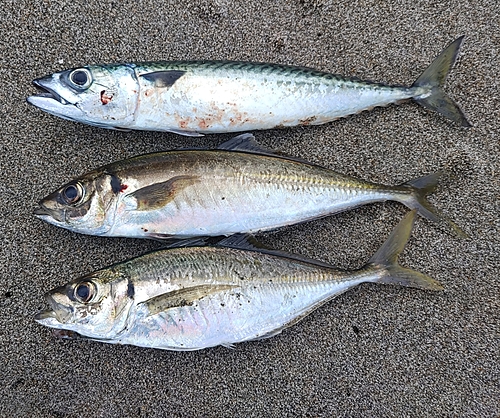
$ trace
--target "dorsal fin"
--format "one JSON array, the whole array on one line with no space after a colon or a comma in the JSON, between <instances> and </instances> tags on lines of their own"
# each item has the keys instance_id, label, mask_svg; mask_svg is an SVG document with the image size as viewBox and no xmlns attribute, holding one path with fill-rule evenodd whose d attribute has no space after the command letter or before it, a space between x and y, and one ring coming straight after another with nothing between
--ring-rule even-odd
<instances>
[{"instance_id":1,"label":"dorsal fin","mask_svg":"<svg viewBox=\"0 0 500 418\"><path fill-rule=\"evenodd\" d=\"M205 236L199 237L183 238L179 239L174 237L165 235L165 238L162 239L162 242L166 245L161 248L170 249L192 247L215 246L222 240L227 238L224 236Z\"/></svg>"},{"instance_id":2,"label":"dorsal fin","mask_svg":"<svg viewBox=\"0 0 500 418\"><path fill-rule=\"evenodd\" d=\"M214 246L225 247L239 249L255 251L272 250L271 248L265 246L261 243L251 234L237 233L221 239L217 241L212 244Z\"/></svg>"},{"instance_id":3,"label":"dorsal fin","mask_svg":"<svg viewBox=\"0 0 500 418\"><path fill-rule=\"evenodd\" d=\"M217 147L217 149L230 151L251 153L261 155L270 156L306 164L311 165L316 165L305 160L287 155L278 151L272 150L261 145L256 141L254 135L250 133L244 133L233 138L223 143Z\"/></svg>"},{"instance_id":4,"label":"dorsal fin","mask_svg":"<svg viewBox=\"0 0 500 418\"><path fill-rule=\"evenodd\" d=\"M260 145L255 139L254 135L250 133L244 133L233 138L223 143L217 147L217 149L233 151L249 152L253 153L269 155L277 155L275 152Z\"/></svg>"},{"instance_id":5,"label":"dorsal fin","mask_svg":"<svg viewBox=\"0 0 500 418\"><path fill-rule=\"evenodd\" d=\"M301 255L288 253L284 251L272 249L259 242L252 234L235 234L217 242L214 246L219 247L223 247L249 251L259 252L260 253L284 258L315 265L315 266L338 270L335 266L313 259Z\"/></svg>"},{"instance_id":6,"label":"dorsal fin","mask_svg":"<svg viewBox=\"0 0 500 418\"><path fill-rule=\"evenodd\" d=\"M338 268L327 263L296 254L293 254L271 248L258 241L252 234L237 233L226 237L222 236L202 237L196 237L178 240L174 239L167 240L168 245L164 248L169 249L191 247L201 247L205 246L230 248L240 250L257 252L265 254L290 259L314 265L320 267L339 270Z\"/></svg>"}]
</instances>

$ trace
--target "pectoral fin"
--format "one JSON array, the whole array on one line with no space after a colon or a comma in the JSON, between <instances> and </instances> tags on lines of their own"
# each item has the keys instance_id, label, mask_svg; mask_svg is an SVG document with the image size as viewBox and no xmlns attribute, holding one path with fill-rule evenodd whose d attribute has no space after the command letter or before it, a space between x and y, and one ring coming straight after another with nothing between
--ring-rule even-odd
<instances>
[{"instance_id":1,"label":"pectoral fin","mask_svg":"<svg viewBox=\"0 0 500 418\"><path fill-rule=\"evenodd\" d=\"M144 306L147 308L148 316L152 316L169 309L191 305L196 301L201 299L209 295L229 290L238 286L230 285L201 285L197 286L181 289L159 295L139 304Z\"/></svg>"},{"instance_id":2,"label":"pectoral fin","mask_svg":"<svg viewBox=\"0 0 500 418\"><path fill-rule=\"evenodd\" d=\"M166 181L150 185L137 190L127 196L127 200L131 200L135 203L134 205L128 204L129 207L139 211L146 210L153 210L161 208L173 200L176 194L185 188L198 182L198 176L176 176Z\"/></svg>"},{"instance_id":3,"label":"pectoral fin","mask_svg":"<svg viewBox=\"0 0 500 418\"><path fill-rule=\"evenodd\" d=\"M155 88L164 88L171 87L177 80L183 76L187 72L180 70L169 70L165 71L158 71L145 74L139 76L153 84Z\"/></svg>"}]
</instances>

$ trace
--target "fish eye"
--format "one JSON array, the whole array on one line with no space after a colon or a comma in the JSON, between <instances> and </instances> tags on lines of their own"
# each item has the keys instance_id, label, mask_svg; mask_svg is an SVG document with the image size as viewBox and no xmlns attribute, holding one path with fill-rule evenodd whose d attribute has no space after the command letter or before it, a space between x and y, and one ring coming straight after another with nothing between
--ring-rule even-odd
<instances>
[{"instance_id":1,"label":"fish eye","mask_svg":"<svg viewBox=\"0 0 500 418\"><path fill-rule=\"evenodd\" d=\"M78 183L74 184L71 184L66 186L62 191L62 196L64 200L67 204L75 204L79 202L83 197L83 187Z\"/></svg>"},{"instance_id":2,"label":"fish eye","mask_svg":"<svg viewBox=\"0 0 500 418\"><path fill-rule=\"evenodd\" d=\"M90 302L96 293L96 289L95 285L91 282L87 281L84 281L76 285L74 289L74 298L78 301L82 303L86 303Z\"/></svg>"},{"instance_id":3,"label":"fish eye","mask_svg":"<svg viewBox=\"0 0 500 418\"><path fill-rule=\"evenodd\" d=\"M81 69L77 69L72 71L69 75L69 79L73 85L79 89L85 89L89 87L92 82L92 78L89 70L83 68Z\"/></svg>"}]
</instances>

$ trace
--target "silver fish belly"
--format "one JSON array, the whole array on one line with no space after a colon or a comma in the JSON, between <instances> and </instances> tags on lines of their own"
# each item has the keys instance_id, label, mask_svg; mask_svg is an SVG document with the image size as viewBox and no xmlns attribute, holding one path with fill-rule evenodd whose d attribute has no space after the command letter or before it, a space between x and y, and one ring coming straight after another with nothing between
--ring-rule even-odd
<instances>
[{"instance_id":1,"label":"silver fish belly","mask_svg":"<svg viewBox=\"0 0 500 418\"><path fill-rule=\"evenodd\" d=\"M49 223L81 233L104 236L144 238L182 238L198 236L230 235L236 233L253 233L272 229L325 216L369 203L390 200L398 201L411 208L416 208L421 215L463 234L455 224L439 214L426 198L436 187L440 175L434 174L397 186L384 186L342 175L328 169L296 160L281 157L259 147L252 135L243 134L221 145L219 150L184 150L145 155L114 163L95 170L67 184L42 200L35 214Z\"/></svg>"},{"instance_id":2,"label":"silver fish belly","mask_svg":"<svg viewBox=\"0 0 500 418\"><path fill-rule=\"evenodd\" d=\"M272 64L220 61L187 61L97 65L68 70L35 80L35 84L46 92L28 98L28 102L52 114L68 119L106 128L166 131L195 136L207 133L237 132L305 125L318 125L372 108L411 99L465 126L470 126L460 109L441 89L456 58L463 38L459 38L447 47L411 87L389 86L300 67Z\"/></svg>"},{"instance_id":3,"label":"silver fish belly","mask_svg":"<svg viewBox=\"0 0 500 418\"><path fill-rule=\"evenodd\" d=\"M349 272L338 270L331 266L296 256L251 248L245 239L237 238L238 243L220 243L218 247L175 248L155 252L114 266L73 281L48 293L46 298L52 308L36 315L37 322L52 328L75 332L83 336L105 342L173 350L195 350L219 345L230 346L235 343L271 337L279 333L337 295L363 282L394 284L430 290L441 290L439 283L421 273L397 265L397 256L403 249L410 235L415 214L413 210L395 229L386 242L362 269Z\"/></svg>"}]
</instances>

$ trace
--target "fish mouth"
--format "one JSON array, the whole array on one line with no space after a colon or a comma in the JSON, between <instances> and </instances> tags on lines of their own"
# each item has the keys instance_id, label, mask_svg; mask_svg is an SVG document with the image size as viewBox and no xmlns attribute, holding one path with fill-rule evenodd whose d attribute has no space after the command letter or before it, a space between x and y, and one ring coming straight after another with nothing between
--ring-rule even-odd
<instances>
[{"instance_id":1,"label":"fish mouth","mask_svg":"<svg viewBox=\"0 0 500 418\"><path fill-rule=\"evenodd\" d=\"M33 83L42 93L30 96L26 99L28 103L46 112L70 121L79 121L84 115L83 111L78 107L78 103L74 103L65 98L57 91L62 89L57 80L54 80L53 76L49 76L33 80Z\"/></svg>"},{"instance_id":2,"label":"fish mouth","mask_svg":"<svg viewBox=\"0 0 500 418\"><path fill-rule=\"evenodd\" d=\"M56 328L61 328L61 326L67 323L71 319L72 315L71 309L59 303L55 300L51 294L53 292L50 292L45 295L45 301L50 305L49 309L42 310L36 314L34 318L36 322L49 327Z\"/></svg>"},{"instance_id":3,"label":"fish mouth","mask_svg":"<svg viewBox=\"0 0 500 418\"><path fill-rule=\"evenodd\" d=\"M33 213L35 216L43 218L43 217L50 216L50 214L48 210L41 206L38 207L33 210Z\"/></svg>"},{"instance_id":4,"label":"fish mouth","mask_svg":"<svg viewBox=\"0 0 500 418\"><path fill-rule=\"evenodd\" d=\"M46 309L48 310L43 310L37 313L34 318L36 322L44 322L45 320L54 318L57 319L57 317L55 313L52 309Z\"/></svg>"},{"instance_id":5,"label":"fish mouth","mask_svg":"<svg viewBox=\"0 0 500 418\"><path fill-rule=\"evenodd\" d=\"M39 203L39 206L33 210L33 214L38 218L52 224L56 223L63 223L65 219L64 211L50 209L43 205L43 203Z\"/></svg>"},{"instance_id":6,"label":"fish mouth","mask_svg":"<svg viewBox=\"0 0 500 418\"><path fill-rule=\"evenodd\" d=\"M30 99L38 97L44 99L51 99L57 101L63 105L71 104L61 96L54 90L49 87L48 85L52 78L50 77L46 77L42 78L33 80L33 84L42 92L38 94L28 98L28 102L30 102Z\"/></svg>"}]
</instances>

